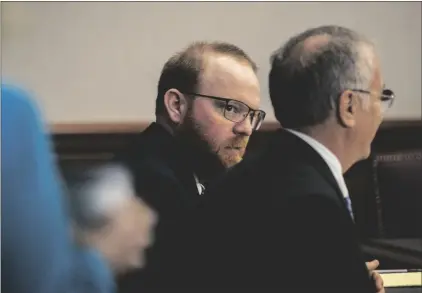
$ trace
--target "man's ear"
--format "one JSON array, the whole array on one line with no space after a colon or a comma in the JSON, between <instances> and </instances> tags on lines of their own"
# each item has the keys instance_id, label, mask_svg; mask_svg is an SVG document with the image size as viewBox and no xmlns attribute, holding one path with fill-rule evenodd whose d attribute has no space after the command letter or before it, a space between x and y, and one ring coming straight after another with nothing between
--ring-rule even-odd
<instances>
[{"instance_id":1,"label":"man's ear","mask_svg":"<svg viewBox=\"0 0 422 293\"><path fill-rule=\"evenodd\" d=\"M187 101L185 97L182 93L176 89L169 89L164 95L164 104L167 111L168 115L172 122L176 124L180 124L182 123L187 111L188 107Z\"/></svg>"},{"instance_id":2,"label":"man's ear","mask_svg":"<svg viewBox=\"0 0 422 293\"><path fill-rule=\"evenodd\" d=\"M347 128L351 128L355 126L356 122L356 116L357 106L358 106L356 102L358 97L357 97L355 93L349 90L345 90L341 95L339 99L338 106L338 115L339 121L343 126Z\"/></svg>"}]
</instances>

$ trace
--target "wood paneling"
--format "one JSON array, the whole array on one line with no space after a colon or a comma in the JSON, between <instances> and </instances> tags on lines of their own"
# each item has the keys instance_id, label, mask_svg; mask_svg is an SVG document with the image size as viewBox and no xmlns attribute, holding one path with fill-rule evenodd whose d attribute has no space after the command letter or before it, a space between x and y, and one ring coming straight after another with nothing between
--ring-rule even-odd
<instances>
[{"instance_id":1,"label":"wood paneling","mask_svg":"<svg viewBox=\"0 0 422 293\"><path fill-rule=\"evenodd\" d=\"M357 227L366 248L370 247L367 242L370 239L383 237L383 231L389 230L384 227L385 217L383 219L383 195L379 193L381 185L385 184L378 175L381 164L377 163L380 157L390 154L399 154L410 151L422 150L422 121L386 121L381 126L372 144L371 157L354 165L345 175L346 182L352 199ZM136 123L114 124L103 123L101 124L64 124L52 126L54 142L63 174L72 169L101 164L113 158L114 154L124 150L149 123ZM384 268L411 267L411 263L405 260L400 253L393 250L386 252L395 253L393 257L384 254L384 250L374 249L365 253L368 259L378 258ZM247 154L251 154L265 147L269 140L273 131L280 126L276 123L265 123L261 129L252 136L248 148ZM399 206L402 195L397 194L397 203Z\"/></svg>"},{"instance_id":2,"label":"wood paneling","mask_svg":"<svg viewBox=\"0 0 422 293\"><path fill-rule=\"evenodd\" d=\"M371 157L354 165L345 175L346 180L356 213L356 222L363 237L381 236L382 228L382 195L378 194L379 186L382 182L378 182L377 169L377 156L387 154L415 150L422 150L422 121L386 121L381 126L372 144ZM71 165L88 165L100 163L112 159L115 154L125 150L137 136L149 123L108 124L72 124L52 125L55 148L62 168L66 168ZM272 132L280 126L276 123L267 123L252 136L247 151L249 155L262 149L269 141Z\"/></svg>"}]
</instances>

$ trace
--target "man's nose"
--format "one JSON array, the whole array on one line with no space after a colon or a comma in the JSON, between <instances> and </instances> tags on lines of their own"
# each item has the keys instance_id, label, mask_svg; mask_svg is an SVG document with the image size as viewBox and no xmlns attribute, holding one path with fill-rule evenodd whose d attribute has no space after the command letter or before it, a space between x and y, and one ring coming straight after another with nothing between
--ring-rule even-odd
<instances>
[{"instance_id":1,"label":"man's nose","mask_svg":"<svg viewBox=\"0 0 422 293\"><path fill-rule=\"evenodd\" d=\"M250 136L252 134L253 130L253 128L250 117L248 115L243 121L236 123L235 124L233 129L235 134L246 136Z\"/></svg>"}]
</instances>

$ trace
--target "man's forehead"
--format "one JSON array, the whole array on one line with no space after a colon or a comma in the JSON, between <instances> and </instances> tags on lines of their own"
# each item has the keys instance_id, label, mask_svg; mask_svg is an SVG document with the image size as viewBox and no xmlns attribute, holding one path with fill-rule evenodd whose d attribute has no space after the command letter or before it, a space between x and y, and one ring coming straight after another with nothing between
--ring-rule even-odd
<instances>
[{"instance_id":1,"label":"man's forehead","mask_svg":"<svg viewBox=\"0 0 422 293\"><path fill-rule=\"evenodd\" d=\"M379 62L376 58L375 60L374 67L374 73L372 83L372 88L373 86L375 90L381 89L382 91L385 87L385 85Z\"/></svg>"},{"instance_id":2,"label":"man's forehead","mask_svg":"<svg viewBox=\"0 0 422 293\"><path fill-rule=\"evenodd\" d=\"M201 94L211 95L239 100L247 104L252 107L258 107L260 100L260 87L258 79L250 64L246 60L242 60L234 57L218 54L213 54L204 59L203 70L199 84L199 90Z\"/></svg>"},{"instance_id":3,"label":"man's forehead","mask_svg":"<svg viewBox=\"0 0 422 293\"><path fill-rule=\"evenodd\" d=\"M204 55L202 67L203 69L202 75L209 78L216 77L219 77L214 73L218 73L228 75L239 75L244 74L246 70L254 74L252 67L247 60L237 57L226 54L216 53L208 53Z\"/></svg>"}]
</instances>

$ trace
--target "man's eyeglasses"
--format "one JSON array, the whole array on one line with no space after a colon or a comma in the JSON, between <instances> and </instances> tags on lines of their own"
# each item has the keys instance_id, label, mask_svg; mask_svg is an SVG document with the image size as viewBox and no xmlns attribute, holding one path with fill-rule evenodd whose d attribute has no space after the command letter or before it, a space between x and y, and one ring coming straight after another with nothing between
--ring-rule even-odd
<instances>
[{"instance_id":1,"label":"man's eyeglasses","mask_svg":"<svg viewBox=\"0 0 422 293\"><path fill-rule=\"evenodd\" d=\"M382 111L384 112L391 107L394 101L395 97L395 95L393 91L389 89L384 89L382 92L381 96L378 98L381 100L382 106ZM351 91L353 91L368 94L374 94L371 92L366 90L356 89L351 89Z\"/></svg>"},{"instance_id":2,"label":"man's eyeglasses","mask_svg":"<svg viewBox=\"0 0 422 293\"><path fill-rule=\"evenodd\" d=\"M222 105L224 117L229 120L236 123L240 123L244 121L248 116L252 127L253 131L258 130L262 124L263 120L265 119L266 113L262 110L256 110L252 109L244 103L236 100L219 97L194 93L183 93L187 95L194 97L202 97L211 99L223 102Z\"/></svg>"}]
</instances>

